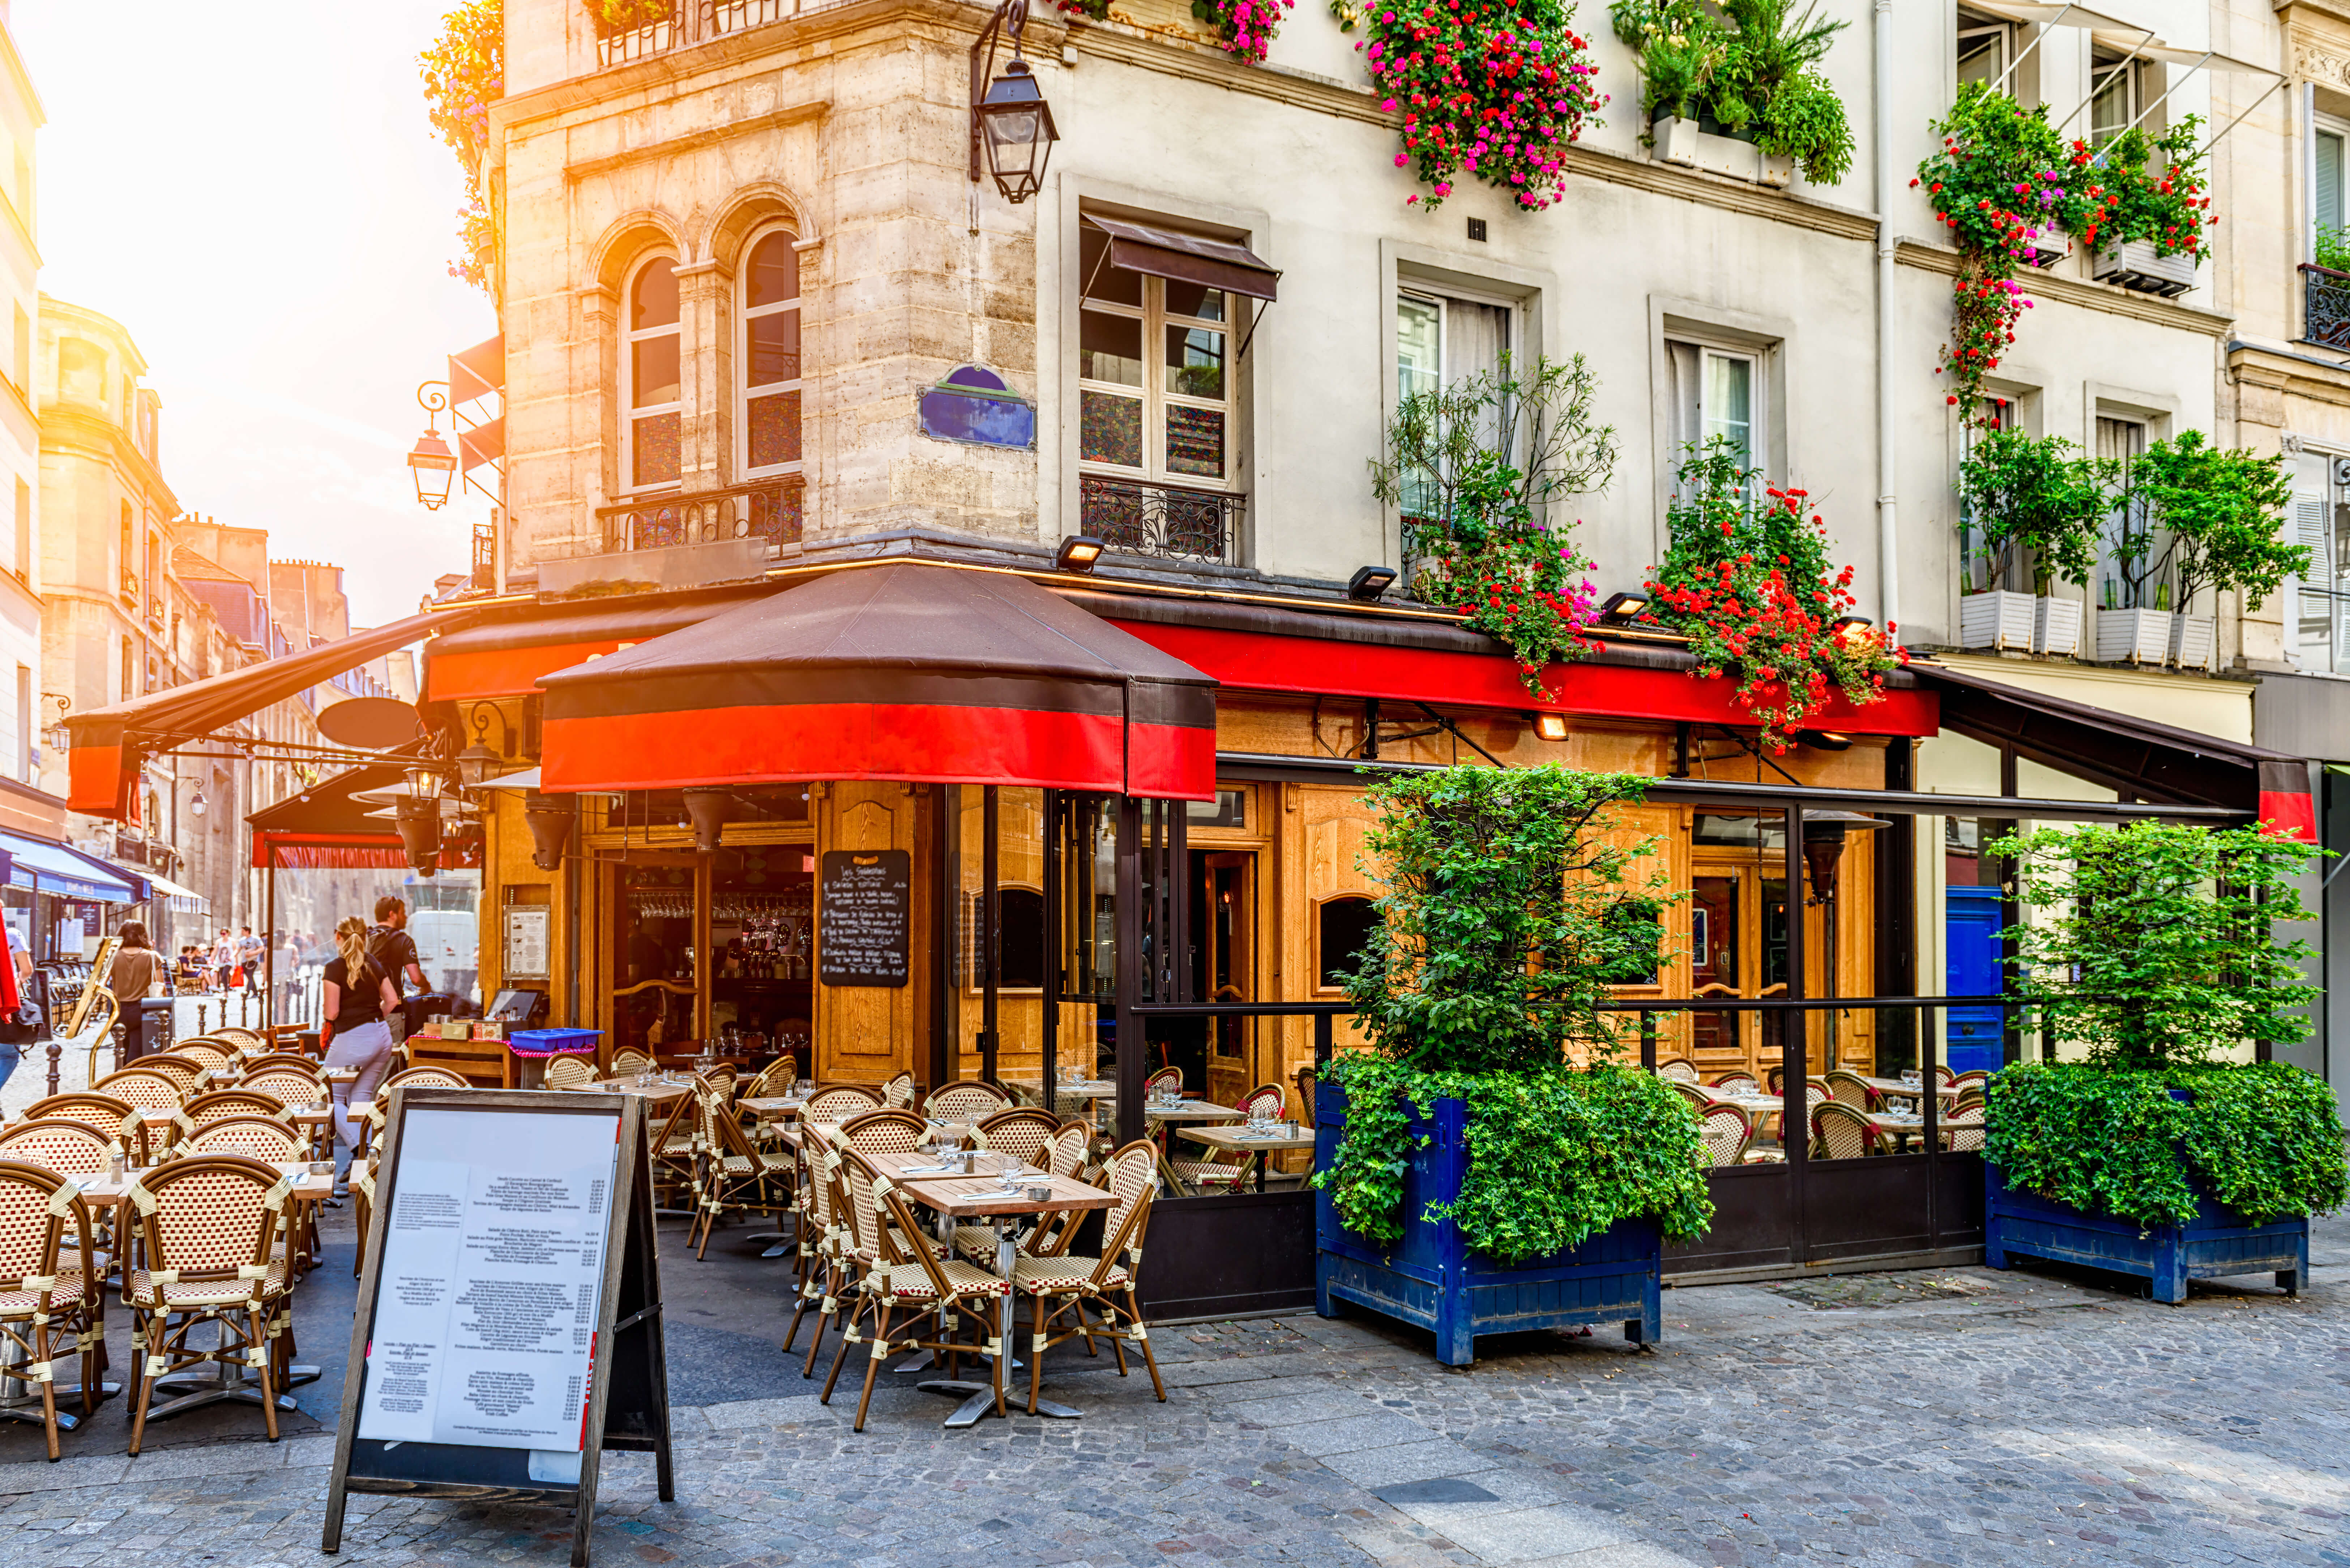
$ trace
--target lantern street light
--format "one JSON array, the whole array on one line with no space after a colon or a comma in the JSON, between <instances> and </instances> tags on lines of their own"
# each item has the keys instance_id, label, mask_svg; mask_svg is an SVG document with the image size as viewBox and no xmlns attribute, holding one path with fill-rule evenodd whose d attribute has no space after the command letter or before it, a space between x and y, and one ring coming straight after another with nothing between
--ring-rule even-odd
<instances>
[{"instance_id":1,"label":"lantern street light","mask_svg":"<svg viewBox=\"0 0 2350 1568\"><path fill-rule=\"evenodd\" d=\"M1058 140L1051 111L1019 47L1028 16L1028 0L1003 0L973 45L971 55L970 178L974 184L981 180L983 158L1000 192L1014 205L1039 192L1052 144ZM1003 76L989 81L999 40L1008 31L1014 52Z\"/></svg>"},{"instance_id":2,"label":"lantern street light","mask_svg":"<svg viewBox=\"0 0 2350 1568\"><path fill-rule=\"evenodd\" d=\"M437 431L437 415L450 410L445 383L428 381L418 386L417 401L428 412L428 428L406 458L415 481L418 499L429 510L436 510L448 501L458 472L458 457Z\"/></svg>"}]
</instances>

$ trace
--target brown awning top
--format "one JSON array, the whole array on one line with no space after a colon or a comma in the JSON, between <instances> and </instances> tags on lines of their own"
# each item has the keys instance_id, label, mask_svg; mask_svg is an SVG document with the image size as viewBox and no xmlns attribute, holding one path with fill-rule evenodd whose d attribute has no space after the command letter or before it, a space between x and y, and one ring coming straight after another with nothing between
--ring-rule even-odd
<instances>
[{"instance_id":1,"label":"brown awning top","mask_svg":"<svg viewBox=\"0 0 2350 1568\"><path fill-rule=\"evenodd\" d=\"M1271 302L1275 299L1279 273L1241 244L1212 239L1179 231L1088 214L1087 221L1110 237L1109 259L1111 265L1151 275L1198 284Z\"/></svg>"}]
</instances>

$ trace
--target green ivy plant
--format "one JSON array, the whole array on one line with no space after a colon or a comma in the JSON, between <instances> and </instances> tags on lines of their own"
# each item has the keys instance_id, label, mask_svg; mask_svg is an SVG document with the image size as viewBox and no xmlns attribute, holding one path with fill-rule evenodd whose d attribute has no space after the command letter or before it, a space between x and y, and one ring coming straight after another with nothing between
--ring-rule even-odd
<instances>
[{"instance_id":1,"label":"green ivy plant","mask_svg":"<svg viewBox=\"0 0 2350 1568\"><path fill-rule=\"evenodd\" d=\"M1702 1232L1711 1214L1695 1115L1677 1093L1656 1076L1623 1065L1627 1026L1607 1012L1615 975L1658 960L1654 915L1669 898L1662 872L1637 873L1658 842L1611 837L1612 807L1641 798L1645 780L1551 767L1502 770L1463 766L1379 781L1368 794L1380 816L1365 843L1382 885L1382 925L1346 984L1373 1049L1339 1057L1330 1074L1348 1093L1347 1124L1333 1165L1315 1178L1349 1228L1380 1241L1401 1237L1403 1179L1414 1152L1410 1108L1426 1115L1438 1097L1460 1097L1471 1106L1468 1177L1456 1201L1421 1218L1452 1220L1473 1249L1507 1262L1559 1251L1630 1216L1653 1216L1676 1238ZM1652 918L1627 918L1633 900Z\"/></svg>"},{"instance_id":2,"label":"green ivy plant","mask_svg":"<svg viewBox=\"0 0 2350 1568\"><path fill-rule=\"evenodd\" d=\"M2095 564L2102 526L2119 502L2120 464L2085 455L2063 436L2033 437L2016 429L1976 432L1960 464L1959 483L1966 518L1991 567L1991 587L2016 583L2028 563L2037 593L2045 595L2054 577L2085 587Z\"/></svg>"}]
</instances>

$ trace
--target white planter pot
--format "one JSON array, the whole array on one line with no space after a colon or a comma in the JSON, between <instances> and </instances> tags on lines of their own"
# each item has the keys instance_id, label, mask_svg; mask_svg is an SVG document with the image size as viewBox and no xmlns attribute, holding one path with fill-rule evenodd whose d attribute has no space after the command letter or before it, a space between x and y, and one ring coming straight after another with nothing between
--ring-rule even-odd
<instances>
[{"instance_id":1,"label":"white planter pot","mask_svg":"<svg viewBox=\"0 0 2350 1568\"><path fill-rule=\"evenodd\" d=\"M2092 261L2092 276L2129 288L2171 297L2188 291L2197 282L2198 264L2194 254L2158 255L2153 244L2144 241L2131 241L2096 251Z\"/></svg>"},{"instance_id":2,"label":"white planter pot","mask_svg":"<svg viewBox=\"0 0 2350 1568\"><path fill-rule=\"evenodd\" d=\"M1700 130L1697 120L1681 119L1659 119L1652 123L1651 130L1656 154L1661 161L1712 172L1751 182L1765 182L1764 161L1754 143Z\"/></svg>"},{"instance_id":3,"label":"white planter pot","mask_svg":"<svg viewBox=\"0 0 2350 1568\"><path fill-rule=\"evenodd\" d=\"M1655 154L1660 161L1692 167L1697 165L1698 140L1700 136L1699 122L1694 119L1669 118L1654 120L1652 130Z\"/></svg>"},{"instance_id":4,"label":"white planter pot","mask_svg":"<svg viewBox=\"0 0 2350 1568\"><path fill-rule=\"evenodd\" d=\"M1993 590L1964 596L1960 602L1960 645L1964 648L2022 651L2032 651L2034 628L2034 601L2030 595L2001 590Z\"/></svg>"},{"instance_id":5,"label":"white planter pot","mask_svg":"<svg viewBox=\"0 0 2350 1568\"><path fill-rule=\"evenodd\" d=\"M2072 253L2070 243L2061 235L2043 234L2025 241L2022 246L2022 259L2036 269L2045 270Z\"/></svg>"},{"instance_id":6,"label":"white planter pot","mask_svg":"<svg viewBox=\"0 0 2350 1568\"><path fill-rule=\"evenodd\" d=\"M1790 155L1760 154L1760 182L1767 186L1783 189L1791 184L1794 172L1794 159Z\"/></svg>"},{"instance_id":7,"label":"white planter pot","mask_svg":"<svg viewBox=\"0 0 2350 1568\"><path fill-rule=\"evenodd\" d=\"M2169 654L2173 612L2146 609L2100 609L2096 618L2096 658L2100 662L2129 662L2162 665Z\"/></svg>"},{"instance_id":8,"label":"white planter pot","mask_svg":"<svg viewBox=\"0 0 2350 1568\"><path fill-rule=\"evenodd\" d=\"M2043 597L2033 600L2035 611L2033 647L2035 653L2051 656L2075 657L2080 653L2084 604L2079 599Z\"/></svg>"},{"instance_id":9,"label":"white planter pot","mask_svg":"<svg viewBox=\"0 0 2350 1568\"><path fill-rule=\"evenodd\" d=\"M2181 670L2192 669L2211 671L2216 669L2217 637L2215 617L2193 617L2181 614L2175 616L2168 653L2172 662Z\"/></svg>"}]
</instances>

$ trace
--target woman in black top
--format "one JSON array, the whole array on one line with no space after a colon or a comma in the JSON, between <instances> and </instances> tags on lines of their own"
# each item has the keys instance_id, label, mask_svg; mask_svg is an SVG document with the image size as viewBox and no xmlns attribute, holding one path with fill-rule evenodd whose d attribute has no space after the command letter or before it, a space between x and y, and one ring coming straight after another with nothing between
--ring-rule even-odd
<instances>
[{"instance_id":1,"label":"woman in black top","mask_svg":"<svg viewBox=\"0 0 2350 1568\"><path fill-rule=\"evenodd\" d=\"M341 921L335 930L337 955L324 967L322 1005L328 1044L324 1063L328 1068L356 1068L357 1079L334 1085L337 1138L347 1146L356 1147L348 1105L353 1100L369 1101L390 1064L396 1044L384 1020L399 1006L391 979L368 953L367 926L353 916Z\"/></svg>"}]
</instances>

